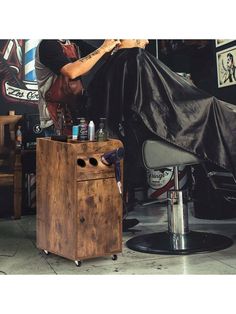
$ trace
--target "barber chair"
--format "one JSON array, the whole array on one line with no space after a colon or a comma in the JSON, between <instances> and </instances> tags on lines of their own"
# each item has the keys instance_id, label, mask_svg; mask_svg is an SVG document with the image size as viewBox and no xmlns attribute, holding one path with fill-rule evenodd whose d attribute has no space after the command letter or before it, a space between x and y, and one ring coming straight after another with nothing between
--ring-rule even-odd
<instances>
[{"instance_id":1,"label":"barber chair","mask_svg":"<svg viewBox=\"0 0 236 314\"><path fill-rule=\"evenodd\" d=\"M182 165L187 166L201 163L203 162L194 155L161 140L148 140L143 143L142 151L144 164L147 169L159 169L172 166L174 167L174 175L175 189L168 192L168 203L167 207L168 225L168 230L163 232L154 233L137 236L131 239L126 242L127 247L136 251L155 254L174 254L172 255L189 254L207 251L217 251L228 247L232 245L233 241L228 237L221 235L203 232L198 232L189 230L188 217L188 195L187 190L180 190L178 176L178 166Z\"/></svg>"}]
</instances>

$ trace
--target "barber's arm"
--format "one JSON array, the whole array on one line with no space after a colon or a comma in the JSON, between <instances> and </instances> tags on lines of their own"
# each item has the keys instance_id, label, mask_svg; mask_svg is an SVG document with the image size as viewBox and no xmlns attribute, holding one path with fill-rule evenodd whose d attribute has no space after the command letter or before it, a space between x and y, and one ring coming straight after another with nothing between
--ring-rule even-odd
<instances>
[{"instance_id":1,"label":"barber's arm","mask_svg":"<svg viewBox=\"0 0 236 314\"><path fill-rule=\"evenodd\" d=\"M119 40L112 39L110 40L105 40L103 44L96 50L85 57L78 60L72 63L69 63L62 67L60 71L62 74L72 79L85 74L94 66L103 55L112 50L118 45L121 44Z\"/></svg>"}]
</instances>

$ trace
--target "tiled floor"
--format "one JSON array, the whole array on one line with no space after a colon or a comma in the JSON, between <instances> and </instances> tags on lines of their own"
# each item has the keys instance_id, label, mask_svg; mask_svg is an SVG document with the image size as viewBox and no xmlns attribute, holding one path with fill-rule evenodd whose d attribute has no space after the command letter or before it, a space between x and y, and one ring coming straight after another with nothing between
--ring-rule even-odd
<instances>
[{"instance_id":1,"label":"tiled floor","mask_svg":"<svg viewBox=\"0 0 236 314\"><path fill-rule=\"evenodd\" d=\"M128 275L137 274L165 275L170 274L236 274L236 243L231 247L221 251L181 256L140 253L128 249L125 244L127 240L135 235L166 230L166 210L162 207L153 206L145 207L136 206L136 210L129 214L130 218L134 217L139 219L140 224L135 227L136 232L131 232L123 233L123 253L118 255L118 260L114 261L109 257L105 257L87 260L84 260L81 267L76 267L73 261L51 254L47 255L36 248L36 230L35 223L36 217L33 215L23 216L21 220L12 220L0 219L0 274L72 274L101 274L117 275L122 274ZM191 230L205 231L217 233L229 236L234 240L236 239L236 219L220 220L205 220L194 218L191 214L190 209L190 224Z\"/></svg>"}]
</instances>

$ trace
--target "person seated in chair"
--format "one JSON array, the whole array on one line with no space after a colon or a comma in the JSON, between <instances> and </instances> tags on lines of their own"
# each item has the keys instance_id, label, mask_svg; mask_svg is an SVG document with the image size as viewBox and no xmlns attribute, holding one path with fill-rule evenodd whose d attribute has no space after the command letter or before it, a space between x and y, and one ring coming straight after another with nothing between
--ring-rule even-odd
<instances>
[{"instance_id":1,"label":"person seated in chair","mask_svg":"<svg viewBox=\"0 0 236 314\"><path fill-rule=\"evenodd\" d=\"M128 163L127 167L131 169L141 155L142 142L146 139L156 139L160 138L195 155L200 159L221 167L229 171L236 177L236 110L235 106L220 100L195 86L192 82L174 72L154 56L144 49L149 40L129 39L120 40L120 44L96 73L87 90L89 96L88 109L89 115L96 123L100 117L106 117L109 131L124 141Z\"/></svg>"}]
</instances>

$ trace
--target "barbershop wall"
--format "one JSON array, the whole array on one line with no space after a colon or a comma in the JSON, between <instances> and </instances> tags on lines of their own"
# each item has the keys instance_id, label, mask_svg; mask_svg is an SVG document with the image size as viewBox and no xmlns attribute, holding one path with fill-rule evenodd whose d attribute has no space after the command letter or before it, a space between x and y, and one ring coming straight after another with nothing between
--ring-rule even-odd
<instances>
[{"instance_id":1,"label":"barbershop wall","mask_svg":"<svg viewBox=\"0 0 236 314\"><path fill-rule=\"evenodd\" d=\"M196 86L215 96L220 99L236 105L236 82L231 85L226 85L222 87L218 88L217 71L222 71L222 68L217 69L217 53L235 47L235 54L236 52L236 42L235 40L216 47L216 40L162 40L158 42L159 50L159 58L174 71L181 72L190 73L193 81ZM236 57L234 53L235 59L236 63ZM226 66L226 61L224 66Z\"/></svg>"},{"instance_id":2,"label":"barbershop wall","mask_svg":"<svg viewBox=\"0 0 236 314\"><path fill-rule=\"evenodd\" d=\"M214 63L213 65L215 69L214 73L215 77L214 77L216 94L219 99L222 99L229 102L233 104L236 104L236 40L232 40L227 42L227 40L223 41L224 40L216 40L215 43L213 50L213 57ZM232 82L230 84L229 80L225 80L228 82L223 83L219 83L217 79L217 72L221 77L221 79L227 78L227 65L226 61L227 57L227 53L231 53L233 55L234 59L234 77ZM218 42L223 42L221 43L216 43ZM218 62L217 64L217 60L218 58Z\"/></svg>"}]
</instances>

